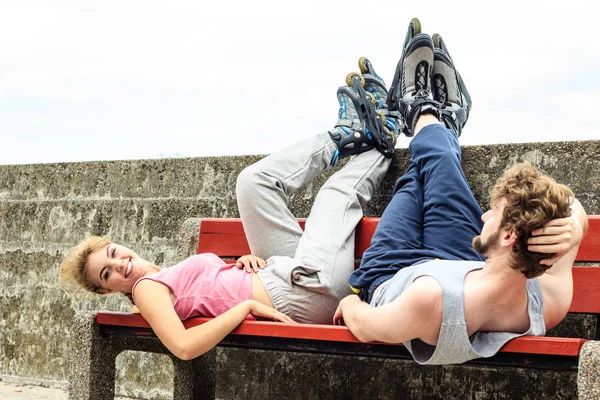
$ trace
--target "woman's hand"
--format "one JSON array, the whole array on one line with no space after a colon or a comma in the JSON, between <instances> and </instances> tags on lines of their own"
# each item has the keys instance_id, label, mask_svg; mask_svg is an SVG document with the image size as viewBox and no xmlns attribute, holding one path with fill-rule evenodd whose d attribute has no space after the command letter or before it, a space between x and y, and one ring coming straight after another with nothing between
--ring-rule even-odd
<instances>
[{"instance_id":1,"label":"woman's hand","mask_svg":"<svg viewBox=\"0 0 600 400\"><path fill-rule=\"evenodd\" d=\"M246 255L239 258L236 262L236 268L240 269L244 268L248 273L257 272L261 269L264 269L266 266L266 262L262 258L251 255Z\"/></svg>"},{"instance_id":2,"label":"woman's hand","mask_svg":"<svg viewBox=\"0 0 600 400\"><path fill-rule=\"evenodd\" d=\"M345 325L342 308L348 306L348 304L352 305L352 303L362 303L358 295L353 294L348 296L341 300L335 313L333 319L333 324L342 326Z\"/></svg>"},{"instance_id":3,"label":"woman's hand","mask_svg":"<svg viewBox=\"0 0 600 400\"><path fill-rule=\"evenodd\" d=\"M343 317L343 311L342 313L341 303L340 303L337 308L335 313L333 317L333 325L345 326L343 325L345 325Z\"/></svg>"},{"instance_id":4,"label":"woman's hand","mask_svg":"<svg viewBox=\"0 0 600 400\"><path fill-rule=\"evenodd\" d=\"M280 312L274 308L263 304L255 300L250 300L250 314L255 317L271 319L280 322L296 324L297 322L293 321L290 317Z\"/></svg>"}]
</instances>

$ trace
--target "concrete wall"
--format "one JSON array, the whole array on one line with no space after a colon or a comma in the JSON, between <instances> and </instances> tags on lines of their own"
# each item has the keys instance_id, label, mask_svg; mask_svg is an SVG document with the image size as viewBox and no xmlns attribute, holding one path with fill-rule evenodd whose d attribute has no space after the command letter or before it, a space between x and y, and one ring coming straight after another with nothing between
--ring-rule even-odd
<instances>
[{"instance_id":1,"label":"concrete wall","mask_svg":"<svg viewBox=\"0 0 600 400\"><path fill-rule=\"evenodd\" d=\"M87 235L102 235L133 248L143 257L162 266L173 265L194 250L192 217L238 217L234 189L237 175L246 166L258 160L259 156L0 166L0 379L63 386L67 378L67 355L70 321L77 310L128 310L130 306L120 295L72 297L58 285L59 266L69 249ZM575 389L575 374L519 370L508 372L495 368L454 367L418 367L413 362L347 359L339 357L219 349L219 398L326 398L330 397L425 398L535 398L541 389L560 398L571 398ZM600 141L463 147L463 166L480 204L485 208L490 187L507 166L519 161L530 161L573 189L590 214L600 214ZM128 352L119 357L118 394L145 398L167 398L171 385L172 366L168 357ZM395 178L407 167L407 150L399 150L380 190L365 212L371 216L380 215L389 199ZM305 217L326 174L296 195L291 206L295 215ZM593 335L594 325L590 317L571 317L554 330L554 334L574 333L587 337ZM532 378L538 387L532 389Z\"/></svg>"}]
</instances>

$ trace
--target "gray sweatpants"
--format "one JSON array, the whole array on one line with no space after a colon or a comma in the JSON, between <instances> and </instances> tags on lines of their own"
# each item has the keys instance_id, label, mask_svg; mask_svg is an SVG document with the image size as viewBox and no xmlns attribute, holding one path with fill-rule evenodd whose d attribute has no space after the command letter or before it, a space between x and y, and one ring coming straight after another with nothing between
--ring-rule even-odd
<instances>
[{"instance_id":1,"label":"gray sweatpants","mask_svg":"<svg viewBox=\"0 0 600 400\"><path fill-rule=\"evenodd\" d=\"M335 146L325 131L315 137L268 156L243 170L238 177L236 192L239 211L252 254L267 260L267 267L257 273L276 308L298 322L331 324L333 315L341 298L351 293L347 280L354 269L354 229L363 216L363 207L371 198L389 167L390 161L375 150L368 151L352 158L346 165L327 180L317 194L303 232L288 207L290 198L299 188L328 167Z\"/></svg>"}]
</instances>

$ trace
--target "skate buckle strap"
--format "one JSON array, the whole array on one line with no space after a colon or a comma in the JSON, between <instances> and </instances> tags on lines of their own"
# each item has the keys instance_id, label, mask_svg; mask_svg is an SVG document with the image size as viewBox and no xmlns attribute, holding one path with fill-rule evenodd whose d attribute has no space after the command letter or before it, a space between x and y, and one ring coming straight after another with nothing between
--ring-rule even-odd
<instances>
[{"instance_id":1,"label":"skate buckle strap","mask_svg":"<svg viewBox=\"0 0 600 400\"><path fill-rule=\"evenodd\" d=\"M415 100L409 107L406 120L407 124L407 136L414 136L414 129L419 116L426 114L431 114L441 121L441 116L440 103L430 98L428 90L419 90L415 95Z\"/></svg>"},{"instance_id":2,"label":"skate buckle strap","mask_svg":"<svg viewBox=\"0 0 600 400\"><path fill-rule=\"evenodd\" d=\"M358 124L353 120L349 119L339 119L336 124L335 127L341 127L341 126L349 128L356 128Z\"/></svg>"},{"instance_id":3,"label":"skate buckle strap","mask_svg":"<svg viewBox=\"0 0 600 400\"><path fill-rule=\"evenodd\" d=\"M395 149L394 144L394 136L385 130L384 126L386 121L379 121L377 120L375 111L371 104L367 102L368 97L359 80L354 80L352 83L352 89L358 94L359 106L357 111L362 118L362 132L367 134L367 137L373 141L376 149L386 157L392 157Z\"/></svg>"},{"instance_id":4,"label":"skate buckle strap","mask_svg":"<svg viewBox=\"0 0 600 400\"><path fill-rule=\"evenodd\" d=\"M466 111L463 107L455 111L450 109L442 109L441 114L441 120L447 128L452 130L459 138L461 136L463 123L466 119Z\"/></svg>"},{"instance_id":5,"label":"skate buckle strap","mask_svg":"<svg viewBox=\"0 0 600 400\"><path fill-rule=\"evenodd\" d=\"M378 151L386 157L389 158L393 157L395 151L394 136L393 134L389 132L384 128L384 135L381 136L381 140L378 140L379 146L377 146Z\"/></svg>"},{"instance_id":6,"label":"skate buckle strap","mask_svg":"<svg viewBox=\"0 0 600 400\"><path fill-rule=\"evenodd\" d=\"M375 142L375 147L380 153L389 158L393 156L395 150L394 143L394 138L392 134L386 131L384 127L386 120L379 121L370 113L368 113L368 117L363 120L363 126L362 131L367 133L368 137Z\"/></svg>"},{"instance_id":7,"label":"skate buckle strap","mask_svg":"<svg viewBox=\"0 0 600 400\"><path fill-rule=\"evenodd\" d=\"M399 111L391 111L386 108L384 108L377 111L384 116L385 116L384 127L389 129L391 131L390 134L393 134L395 138L399 135L397 134L402 131L404 126L404 119Z\"/></svg>"}]
</instances>

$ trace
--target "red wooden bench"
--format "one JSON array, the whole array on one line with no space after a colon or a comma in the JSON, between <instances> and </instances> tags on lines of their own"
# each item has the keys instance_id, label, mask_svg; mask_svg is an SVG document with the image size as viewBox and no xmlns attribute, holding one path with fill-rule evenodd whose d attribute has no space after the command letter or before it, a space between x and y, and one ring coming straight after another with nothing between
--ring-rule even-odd
<instances>
[{"instance_id":1,"label":"red wooden bench","mask_svg":"<svg viewBox=\"0 0 600 400\"><path fill-rule=\"evenodd\" d=\"M346 327L321 325L291 325L273 322L255 321L245 321L221 342L220 346L351 355L391 358L412 358L404 346L375 343L360 343ZM581 346L591 338L547 337L522 337L510 341L494 357L474 360L469 364L504 365L549 369L576 370L578 366L578 359ZM240 219L202 219L197 253L212 252L226 259L233 259L250 252L245 237ZM573 268L574 292L570 313L596 314L596 331L594 340L600 340L600 324L597 319L600 312L600 269L596 266L577 266ZM123 336L153 338L157 341L148 324L140 314L108 312L98 312L95 320L100 336L106 339ZM580 247L577 259L580 263L600 262L600 216L589 216L590 228ZM369 244L379 218L364 218L358 227L356 237L356 258L359 259ZM207 322L208 318L194 318L184 322L186 328ZM212 395L202 394L194 394L194 398L207 398ZM304 220L298 221L302 227Z\"/></svg>"}]
</instances>

